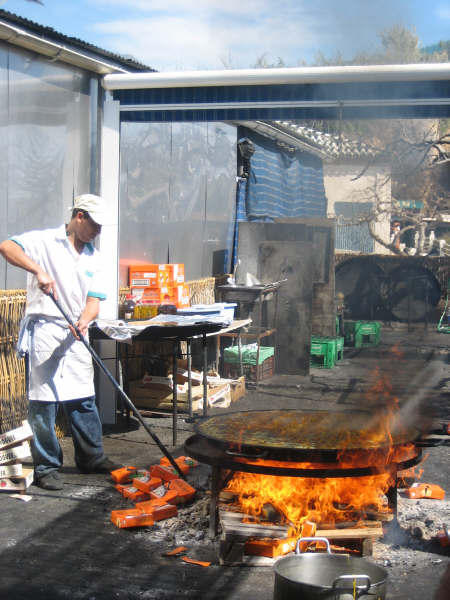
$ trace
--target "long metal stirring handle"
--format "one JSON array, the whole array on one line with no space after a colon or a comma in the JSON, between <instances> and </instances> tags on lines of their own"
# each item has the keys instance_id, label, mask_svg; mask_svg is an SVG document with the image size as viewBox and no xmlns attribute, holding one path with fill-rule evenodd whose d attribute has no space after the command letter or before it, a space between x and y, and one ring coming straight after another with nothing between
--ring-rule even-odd
<instances>
[{"instance_id":1,"label":"long metal stirring handle","mask_svg":"<svg viewBox=\"0 0 450 600\"><path fill-rule=\"evenodd\" d=\"M81 341L90 353L100 368L115 388L121 395L140 423L149 434L172 465L176 470L180 477L185 480L185 477L176 461L164 445L159 439L151 430L144 421L140 413L131 400L114 378L106 367L101 359L95 351L85 339L78 327L74 324L72 320L51 292L49 296L67 321L73 328Z\"/></svg>"}]
</instances>

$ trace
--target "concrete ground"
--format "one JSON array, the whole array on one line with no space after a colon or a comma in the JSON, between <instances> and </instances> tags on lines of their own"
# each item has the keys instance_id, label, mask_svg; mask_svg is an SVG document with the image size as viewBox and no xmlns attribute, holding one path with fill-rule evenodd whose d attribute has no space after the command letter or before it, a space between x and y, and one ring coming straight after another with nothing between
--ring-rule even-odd
<instances>
[{"instance_id":1,"label":"concrete ground","mask_svg":"<svg viewBox=\"0 0 450 600\"><path fill-rule=\"evenodd\" d=\"M181 511L177 521L162 522L152 528L118 530L110 521L110 511L127 506L106 475L79 475L74 465L71 438L62 439L64 488L61 492L47 492L33 486L29 490L32 500L26 503L3 493L0 497L0 598L46 600L60 599L83 600L165 600L182 598L270 600L273 596L274 574L272 568L224 567L217 563L217 542L207 539L207 496L209 467L201 466L192 470L191 481L199 490L199 501ZM232 410L288 408L343 410L372 410L373 400L370 390L373 381L382 374L390 381L407 414L421 404L436 422L450 419L449 399L450 395L449 336L419 327L412 331L384 327L380 347L346 351L344 361L332 370L313 369L308 377L279 376L248 392L246 398L232 406ZM389 572L387 600L430 600L434 598L448 564L448 554L429 537L445 523L450 524L450 466L448 444L425 449L428 456L423 465L423 481L440 484L446 491L446 500L400 500L399 528L388 530L385 537L375 544L373 560ZM161 453L147 433L133 421L106 430L104 440L106 452L111 459L144 468L160 459ZM178 447L171 447L171 419L162 417L145 419L164 443L177 455L183 454L183 442L193 432L193 425L180 420ZM211 561L208 568L184 563L180 558L164 557L163 553L184 541L190 557ZM425 523L422 535L408 525L411 519Z\"/></svg>"}]
</instances>

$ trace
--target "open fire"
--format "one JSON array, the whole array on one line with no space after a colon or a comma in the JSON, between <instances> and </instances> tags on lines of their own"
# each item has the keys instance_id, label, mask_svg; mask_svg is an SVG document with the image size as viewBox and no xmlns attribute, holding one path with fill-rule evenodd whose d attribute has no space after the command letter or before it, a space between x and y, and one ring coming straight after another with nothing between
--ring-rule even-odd
<instances>
[{"instance_id":1,"label":"open fire","mask_svg":"<svg viewBox=\"0 0 450 600\"><path fill-rule=\"evenodd\" d=\"M252 552L244 553L273 557L272 550L280 543L280 553L288 552L298 538L313 535L326 537L348 547L360 540L360 552L370 551L371 541L383 535L382 522L396 517L397 483L399 472L416 466L421 461L421 452L416 443L422 432L411 420L406 421L387 377L376 370L373 375L373 382L360 408L337 412L276 409L234 412L210 417L196 427L197 434L186 441L185 447L189 455L212 466L210 536L215 536L219 518L222 525L222 556L230 559L229 564L239 564L240 559L232 558L244 542L247 549L252 545ZM264 539L273 540L265 545Z\"/></svg>"},{"instance_id":2,"label":"open fire","mask_svg":"<svg viewBox=\"0 0 450 600\"><path fill-rule=\"evenodd\" d=\"M357 525L367 520L381 518L385 521L393 511L388 500L389 492L396 484L397 470L391 466L414 458L418 453L413 443L407 441L411 433L398 420L398 400L393 394L389 379L377 370L374 374L374 383L367 393L366 404L371 405L377 404L378 408L363 428L352 426L351 420L344 412L336 416L336 427L333 431L316 429L314 436L320 448L340 448L335 462L289 462L289 468L331 471L341 469L369 468L376 470L375 474L358 477L300 477L278 476L236 471L225 489L234 494L239 510L263 523L269 521L286 523L289 527L288 536L296 538L304 534L304 524L312 522L322 529L335 527L347 523ZM274 419L264 428L275 431L286 439L299 434L288 414ZM286 465L285 461L236 457L236 461L254 465L280 467L281 472ZM249 422L238 434L239 441L246 439L254 424ZM342 419L347 419L347 425L342 428ZM310 417L309 424L316 425Z\"/></svg>"}]
</instances>

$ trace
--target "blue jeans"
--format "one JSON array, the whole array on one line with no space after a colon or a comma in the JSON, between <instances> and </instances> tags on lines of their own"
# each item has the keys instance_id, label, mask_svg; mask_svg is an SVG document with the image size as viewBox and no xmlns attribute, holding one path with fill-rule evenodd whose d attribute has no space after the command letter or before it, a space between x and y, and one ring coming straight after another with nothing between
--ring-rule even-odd
<instances>
[{"instance_id":1,"label":"blue jeans","mask_svg":"<svg viewBox=\"0 0 450 600\"><path fill-rule=\"evenodd\" d=\"M102 441L102 427L94 397L88 397L77 400L60 402L70 425L75 454L75 462L80 470L89 470L105 458ZM29 422L34 435L31 441L31 451L33 459L36 479L40 478L52 471L58 470L63 462L63 453L55 432L55 420L59 403L30 400L29 404L28 415Z\"/></svg>"}]
</instances>

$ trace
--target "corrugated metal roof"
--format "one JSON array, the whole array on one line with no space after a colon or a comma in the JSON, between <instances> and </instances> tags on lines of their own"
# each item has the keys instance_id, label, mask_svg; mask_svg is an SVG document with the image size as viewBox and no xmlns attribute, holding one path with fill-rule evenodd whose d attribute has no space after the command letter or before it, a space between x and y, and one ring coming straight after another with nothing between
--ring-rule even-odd
<instances>
[{"instance_id":1,"label":"corrugated metal roof","mask_svg":"<svg viewBox=\"0 0 450 600\"><path fill-rule=\"evenodd\" d=\"M48 40L82 50L100 58L104 58L114 62L131 72L156 72L152 68L133 59L125 57L103 49L75 37L67 36L62 34L50 27L44 26L10 12L0 9L0 19L12 25L19 26L28 32L38 36L44 40Z\"/></svg>"}]
</instances>

